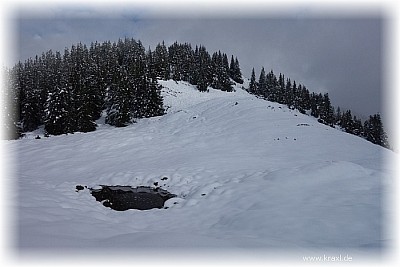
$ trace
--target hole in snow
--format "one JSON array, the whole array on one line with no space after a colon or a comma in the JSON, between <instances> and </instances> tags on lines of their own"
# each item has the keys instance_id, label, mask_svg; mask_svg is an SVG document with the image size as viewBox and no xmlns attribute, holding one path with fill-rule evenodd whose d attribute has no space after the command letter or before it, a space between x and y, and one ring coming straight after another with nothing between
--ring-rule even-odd
<instances>
[{"instance_id":1,"label":"hole in snow","mask_svg":"<svg viewBox=\"0 0 400 267\"><path fill-rule=\"evenodd\" d=\"M129 186L111 186L101 185L101 189L95 188L97 189L90 188L90 191L93 196L106 207L119 211L124 211L130 209L146 210L156 208L163 208L166 201L171 198L176 197L176 195L172 194L166 190L159 188L154 188L146 186L133 187Z\"/></svg>"}]
</instances>

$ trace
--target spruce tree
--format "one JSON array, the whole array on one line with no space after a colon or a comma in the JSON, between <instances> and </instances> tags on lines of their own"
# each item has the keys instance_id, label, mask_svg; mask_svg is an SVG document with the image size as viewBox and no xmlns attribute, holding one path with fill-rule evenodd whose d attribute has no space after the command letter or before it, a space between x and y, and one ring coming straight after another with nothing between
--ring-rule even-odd
<instances>
[{"instance_id":1,"label":"spruce tree","mask_svg":"<svg viewBox=\"0 0 400 267\"><path fill-rule=\"evenodd\" d=\"M364 135L367 140L375 144L388 148L390 147L388 141L386 133L384 130L380 115L379 113L369 117L369 119L365 121L364 126Z\"/></svg>"},{"instance_id":2,"label":"spruce tree","mask_svg":"<svg viewBox=\"0 0 400 267\"><path fill-rule=\"evenodd\" d=\"M76 58L74 59L75 67L73 68L72 83L72 91L74 95L75 114L72 116L75 123L74 131L87 132L93 131L96 129L95 116L98 112L96 109L96 100L97 89L94 77L90 74L91 68L89 60L88 48L80 43L76 46L76 51L71 50L71 56Z\"/></svg>"},{"instance_id":3,"label":"spruce tree","mask_svg":"<svg viewBox=\"0 0 400 267\"><path fill-rule=\"evenodd\" d=\"M131 122L132 118L131 108L132 96L132 81L127 74L126 70L123 66L119 66L117 71L115 75L112 83L110 87L109 93L108 106L107 115L105 121L108 124L118 127L125 127Z\"/></svg>"},{"instance_id":4,"label":"spruce tree","mask_svg":"<svg viewBox=\"0 0 400 267\"><path fill-rule=\"evenodd\" d=\"M48 134L57 135L75 132L74 109L74 97L72 89L70 74L71 65L71 58L69 50L66 47L62 60L59 54L57 54L55 65L58 70L55 74L54 79L54 88L51 88L46 99L45 110L45 121L44 119L45 130Z\"/></svg>"},{"instance_id":5,"label":"spruce tree","mask_svg":"<svg viewBox=\"0 0 400 267\"><path fill-rule=\"evenodd\" d=\"M266 75L265 72L264 67L262 67L259 78L258 85L258 91L257 93L265 98L268 96L267 87Z\"/></svg>"},{"instance_id":6,"label":"spruce tree","mask_svg":"<svg viewBox=\"0 0 400 267\"><path fill-rule=\"evenodd\" d=\"M40 97L41 95L41 90L39 78L39 72L38 66L32 59L28 59L24 65L24 67L17 70L21 72L17 75L21 75L20 80L21 87L20 102L21 106L20 107L21 117L20 117L22 129L24 132L28 131L32 131L36 129L40 125L42 121L42 117L41 117L43 105ZM38 62L37 58L35 62Z\"/></svg>"},{"instance_id":7,"label":"spruce tree","mask_svg":"<svg viewBox=\"0 0 400 267\"><path fill-rule=\"evenodd\" d=\"M163 79L164 80L168 80L170 77L169 65L168 58L168 51L165 45L164 40L161 44L159 43L156 47L154 54L155 70L157 78Z\"/></svg>"},{"instance_id":8,"label":"spruce tree","mask_svg":"<svg viewBox=\"0 0 400 267\"><path fill-rule=\"evenodd\" d=\"M233 56L233 54L231 57L229 71L229 75L231 79L236 80L234 79L235 77L235 73L236 71L235 66L236 68L235 63Z\"/></svg>"},{"instance_id":9,"label":"spruce tree","mask_svg":"<svg viewBox=\"0 0 400 267\"><path fill-rule=\"evenodd\" d=\"M74 132L72 112L71 107L72 100L71 91L67 89L69 88L56 86L52 92L50 92L46 103L46 110L45 129L48 134L57 135Z\"/></svg>"},{"instance_id":10,"label":"spruce tree","mask_svg":"<svg viewBox=\"0 0 400 267\"><path fill-rule=\"evenodd\" d=\"M267 99L274 102L277 102L278 96L278 81L274 73L273 74L273 70L271 70L266 76L267 89L268 95L267 94Z\"/></svg>"},{"instance_id":11,"label":"spruce tree","mask_svg":"<svg viewBox=\"0 0 400 267\"><path fill-rule=\"evenodd\" d=\"M211 83L211 59L209 54L204 46L200 46L199 49L198 54L199 52L197 65L198 67L198 76L197 87L199 91L203 92L208 91L208 87Z\"/></svg>"},{"instance_id":12,"label":"spruce tree","mask_svg":"<svg viewBox=\"0 0 400 267\"><path fill-rule=\"evenodd\" d=\"M328 93L325 93L322 99L321 100L321 104L319 108L320 118L322 119L323 123L328 125L333 126L334 122L334 109L331 104Z\"/></svg>"},{"instance_id":13,"label":"spruce tree","mask_svg":"<svg viewBox=\"0 0 400 267\"><path fill-rule=\"evenodd\" d=\"M249 85L249 90L248 88L249 93L253 94L257 94L257 86L255 73L254 68L252 70L251 77Z\"/></svg>"},{"instance_id":14,"label":"spruce tree","mask_svg":"<svg viewBox=\"0 0 400 267\"><path fill-rule=\"evenodd\" d=\"M240 67L239 62L237 58L235 58L234 66L233 71L232 79L236 82L240 84L243 84L244 80L243 82L242 73Z\"/></svg>"},{"instance_id":15,"label":"spruce tree","mask_svg":"<svg viewBox=\"0 0 400 267\"><path fill-rule=\"evenodd\" d=\"M301 90L300 105L299 110L300 112L305 114L306 112L307 111L311 109L311 101L310 94L307 88L303 85Z\"/></svg>"},{"instance_id":16,"label":"spruce tree","mask_svg":"<svg viewBox=\"0 0 400 267\"><path fill-rule=\"evenodd\" d=\"M358 136L362 136L364 132L363 130L363 126L361 120L359 119L355 116L353 118L353 134Z\"/></svg>"},{"instance_id":17,"label":"spruce tree","mask_svg":"<svg viewBox=\"0 0 400 267\"><path fill-rule=\"evenodd\" d=\"M222 54L219 50L219 53L215 52L212 57L212 81L210 86L214 88L215 89L219 89L223 91L227 91L230 92L233 90L232 85L230 81L229 74L229 69L228 62L226 54Z\"/></svg>"},{"instance_id":18,"label":"spruce tree","mask_svg":"<svg viewBox=\"0 0 400 267\"><path fill-rule=\"evenodd\" d=\"M278 84L276 92L277 92L277 99L276 101L281 104L285 104L286 103L285 98L285 77L284 75L280 73L278 81Z\"/></svg>"},{"instance_id":19,"label":"spruce tree","mask_svg":"<svg viewBox=\"0 0 400 267\"><path fill-rule=\"evenodd\" d=\"M285 92L283 102L282 104L286 104L290 109L293 105L293 99L292 88L292 84L290 79L289 77L286 81Z\"/></svg>"},{"instance_id":20,"label":"spruce tree","mask_svg":"<svg viewBox=\"0 0 400 267\"><path fill-rule=\"evenodd\" d=\"M351 110L348 110L342 114L341 122L340 126L348 133L353 134L354 132L354 124L353 117L351 113Z\"/></svg>"}]
</instances>

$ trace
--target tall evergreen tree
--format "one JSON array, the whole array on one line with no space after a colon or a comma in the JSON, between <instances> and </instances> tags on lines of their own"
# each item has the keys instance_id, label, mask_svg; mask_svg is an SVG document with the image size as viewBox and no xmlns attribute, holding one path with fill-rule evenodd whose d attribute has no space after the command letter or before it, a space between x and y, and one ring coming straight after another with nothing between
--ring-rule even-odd
<instances>
[{"instance_id":1,"label":"tall evergreen tree","mask_svg":"<svg viewBox=\"0 0 400 267\"><path fill-rule=\"evenodd\" d=\"M362 123L360 119L358 119L355 115L353 118L353 134L358 136L362 136L364 132Z\"/></svg>"},{"instance_id":2,"label":"tall evergreen tree","mask_svg":"<svg viewBox=\"0 0 400 267\"><path fill-rule=\"evenodd\" d=\"M262 67L259 78L258 84L258 88L257 93L265 98L267 98L268 95L267 86L266 76L265 72L264 67Z\"/></svg>"},{"instance_id":3,"label":"tall evergreen tree","mask_svg":"<svg viewBox=\"0 0 400 267\"><path fill-rule=\"evenodd\" d=\"M334 120L334 109L331 104L328 94L326 92L321 100L321 104L319 108L320 117L323 122L324 123L328 125L333 126Z\"/></svg>"},{"instance_id":4,"label":"tall evergreen tree","mask_svg":"<svg viewBox=\"0 0 400 267\"><path fill-rule=\"evenodd\" d=\"M284 75L280 73L278 81L278 84L276 92L277 92L277 102L283 104L287 103L286 102L285 93L286 84L285 86L285 77Z\"/></svg>"},{"instance_id":5,"label":"tall evergreen tree","mask_svg":"<svg viewBox=\"0 0 400 267\"><path fill-rule=\"evenodd\" d=\"M212 75L213 73L211 85L214 89L219 89L223 91L231 92L233 90L232 85L230 81L229 74L229 67L227 58L226 54L222 54L219 50L219 53L215 52L212 57Z\"/></svg>"},{"instance_id":6,"label":"tall evergreen tree","mask_svg":"<svg viewBox=\"0 0 400 267\"><path fill-rule=\"evenodd\" d=\"M45 106L45 130L48 134L57 135L75 132L74 116L74 98L72 92L72 86L70 83L69 72L70 64L69 66L70 58L70 54L68 49L65 49L64 54L62 59L59 57L56 58L56 66L59 67L59 71L55 75L55 84L48 94Z\"/></svg>"},{"instance_id":7,"label":"tall evergreen tree","mask_svg":"<svg viewBox=\"0 0 400 267\"><path fill-rule=\"evenodd\" d=\"M198 76L197 87L199 91L203 92L208 91L208 87L211 83L212 79L211 72L211 58L209 54L204 46L200 46L198 52L198 60L197 64L198 70Z\"/></svg>"},{"instance_id":8,"label":"tall evergreen tree","mask_svg":"<svg viewBox=\"0 0 400 267\"><path fill-rule=\"evenodd\" d=\"M386 132L384 130L380 115L379 113L369 117L369 119L365 121L364 126L364 134L366 139L371 142L378 145L388 148L390 147L388 141Z\"/></svg>"},{"instance_id":9,"label":"tall evergreen tree","mask_svg":"<svg viewBox=\"0 0 400 267\"><path fill-rule=\"evenodd\" d=\"M32 131L36 129L42 122L42 117L41 117L43 105L41 99L41 88L40 86L41 82L40 80L41 76L38 63L37 57L35 62L31 59L27 60L23 68L19 69L20 73L17 75L21 75L21 93L20 98L21 104L20 109L22 129L24 132L28 131Z\"/></svg>"},{"instance_id":10,"label":"tall evergreen tree","mask_svg":"<svg viewBox=\"0 0 400 267\"><path fill-rule=\"evenodd\" d=\"M155 69L156 75L159 78L164 80L168 80L170 77L169 63L168 61L169 57L168 55L168 51L165 45L164 40L160 45L160 43L156 46L154 54Z\"/></svg>"},{"instance_id":11,"label":"tall evergreen tree","mask_svg":"<svg viewBox=\"0 0 400 267\"><path fill-rule=\"evenodd\" d=\"M300 112L305 114L306 112L307 111L311 109L311 102L310 93L306 87L306 86L303 85L301 90L301 94L300 101L299 110Z\"/></svg>"},{"instance_id":12,"label":"tall evergreen tree","mask_svg":"<svg viewBox=\"0 0 400 267\"><path fill-rule=\"evenodd\" d=\"M249 93L253 94L257 94L257 86L255 72L254 67L252 70L251 77L249 85L249 90L248 88Z\"/></svg>"},{"instance_id":13,"label":"tall evergreen tree","mask_svg":"<svg viewBox=\"0 0 400 267\"><path fill-rule=\"evenodd\" d=\"M273 70L271 70L266 76L267 89L268 95L267 94L267 99L271 101L276 102L278 101L278 81L274 73L273 74Z\"/></svg>"},{"instance_id":14,"label":"tall evergreen tree","mask_svg":"<svg viewBox=\"0 0 400 267\"><path fill-rule=\"evenodd\" d=\"M290 79L289 77L286 81L285 92L283 102L282 104L286 104L290 109L293 105L293 100L294 98L292 92L292 84Z\"/></svg>"},{"instance_id":15,"label":"tall evergreen tree","mask_svg":"<svg viewBox=\"0 0 400 267\"><path fill-rule=\"evenodd\" d=\"M238 59L237 58L233 59L233 55L232 54L231 61L229 69L229 72L230 78L236 82L236 83L243 84L242 74L241 71Z\"/></svg>"},{"instance_id":16,"label":"tall evergreen tree","mask_svg":"<svg viewBox=\"0 0 400 267\"><path fill-rule=\"evenodd\" d=\"M132 104L132 81L129 77L126 69L122 66L120 66L115 74L113 81L110 87L109 96L108 102L109 102L106 119L105 120L106 123L117 127L122 127L126 126L131 122L132 118L131 106Z\"/></svg>"},{"instance_id":17,"label":"tall evergreen tree","mask_svg":"<svg viewBox=\"0 0 400 267\"><path fill-rule=\"evenodd\" d=\"M97 91L95 81L90 73L91 69L90 66L88 50L86 46L79 43L77 46L75 51L71 49L71 55L74 59L74 65L71 79L72 91L74 95L75 113L73 116L75 123L74 131L88 132L96 130L95 116L98 112L95 105Z\"/></svg>"},{"instance_id":18,"label":"tall evergreen tree","mask_svg":"<svg viewBox=\"0 0 400 267\"><path fill-rule=\"evenodd\" d=\"M341 120L341 122L340 126L348 133L353 134L354 132L354 124L353 117L351 113L351 110L347 110L346 112L343 112Z\"/></svg>"}]
</instances>

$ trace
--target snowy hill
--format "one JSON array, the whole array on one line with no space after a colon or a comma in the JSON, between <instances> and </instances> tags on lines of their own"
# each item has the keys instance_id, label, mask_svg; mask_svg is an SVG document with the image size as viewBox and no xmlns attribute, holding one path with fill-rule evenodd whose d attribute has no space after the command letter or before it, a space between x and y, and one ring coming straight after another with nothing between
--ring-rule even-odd
<instances>
[{"instance_id":1,"label":"snowy hill","mask_svg":"<svg viewBox=\"0 0 400 267\"><path fill-rule=\"evenodd\" d=\"M164 104L167 108L167 115L141 120L125 128L116 128L102 124L96 132L57 136L38 140L28 139L9 141L4 144L6 150L17 156L16 164L17 191L10 209L17 211L16 246L23 251L27 249L139 248L160 253L169 248L234 248L246 253L277 251L300 252L307 257L311 252L350 249L360 252L378 251L391 243L384 230L389 212L382 200L396 170L381 161L395 157L392 152L356 136L344 133L317 122L315 118L301 114L282 105L259 99L236 87L236 92L228 93L211 89L209 93L198 92L195 87L184 82L160 81L163 87ZM166 209L115 211L103 206L92 197L88 190L75 191L76 185L98 186L109 185L153 186L155 182L178 197L166 201ZM138 250L129 250L132 255Z\"/></svg>"}]
</instances>

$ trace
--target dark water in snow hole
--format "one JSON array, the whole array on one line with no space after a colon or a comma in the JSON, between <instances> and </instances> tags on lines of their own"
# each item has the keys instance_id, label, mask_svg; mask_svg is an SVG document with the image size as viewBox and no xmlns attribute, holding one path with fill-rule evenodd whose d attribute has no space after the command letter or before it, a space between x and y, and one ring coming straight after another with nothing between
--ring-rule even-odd
<instances>
[{"instance_id":1,"label":"dark water in snow hole","mask_svg":"<svg viewBox=\"0 0 400 267\"><path fill-rule=\"evenodd\" d=\"M146 186L133 187L129 186L111 186L101 185L102 189L89 189L92 195L100 202L105 206L118 211L124 211L130 209L146 210L156 208L163 208L166 200L177 196L165 190L160 188L154 188Z\"/></svg>"}]
</instances>

